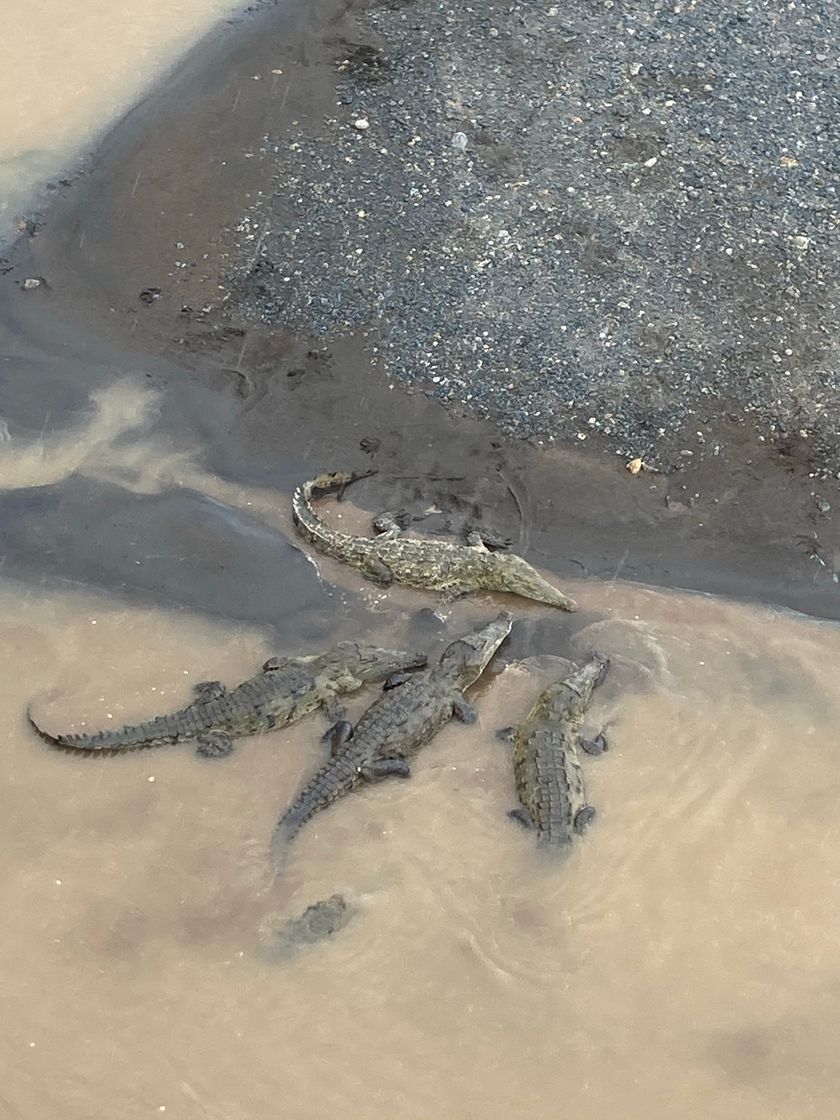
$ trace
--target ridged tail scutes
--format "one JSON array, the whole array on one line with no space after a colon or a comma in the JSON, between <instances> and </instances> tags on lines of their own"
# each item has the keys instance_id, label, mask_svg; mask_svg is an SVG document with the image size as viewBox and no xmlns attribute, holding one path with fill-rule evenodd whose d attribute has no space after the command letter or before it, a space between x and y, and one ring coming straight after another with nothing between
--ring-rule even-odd
<instances>
[{"instance_id":1,"label":"ridged tail scutes","mask_svg":"<svg viewBox=\"0 0 840 1120\"><path fill-rule=\"evenodd\" d=\"M86 754L117 753L173 743L177 741L178 736L157 725L158 721L111 730L102 730L91 734L81 733L53 734L40 727L33 716L31 706L26 713L26 717L34 732L45 742L54 748Z\"/></svg>"},{"instance_id":2,"label":"ridged tail scutes","mask_svg":"<svg viewBox=\"0 0 840 1120\"><path fill-rule=\"evenodd\" d=\"M316 477L303 483L296 488L292 497L292 509L294 524L314 532L325 526L312 507L312 499L338 492L340 498L346 488L353 483L377 473L375 470L362 472L323 472Z\"/></svg>"}]
</instances>

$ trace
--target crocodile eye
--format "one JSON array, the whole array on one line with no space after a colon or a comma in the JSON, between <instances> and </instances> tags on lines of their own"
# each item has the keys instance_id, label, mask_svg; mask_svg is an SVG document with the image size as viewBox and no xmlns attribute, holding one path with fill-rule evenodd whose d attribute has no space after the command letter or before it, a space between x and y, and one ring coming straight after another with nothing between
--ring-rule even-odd
<instances>
[{"instance_id":1,"label":"crocodile eye","mask_svg":"<svg viewBox=\"0 0 840 1120\"><path fill-rule=\"evenodd\" d=\"M262 668L264 673L276 670L280 667L281 660L278 656L274 656L265 661Z\"/></svg>"}]
</instances>

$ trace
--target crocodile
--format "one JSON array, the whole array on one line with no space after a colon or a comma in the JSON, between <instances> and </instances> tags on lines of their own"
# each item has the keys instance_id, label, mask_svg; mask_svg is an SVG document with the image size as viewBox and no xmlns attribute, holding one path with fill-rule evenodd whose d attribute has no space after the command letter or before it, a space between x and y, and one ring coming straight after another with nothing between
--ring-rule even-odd
<instances>
[{"instance_id":1,"label":"crocodile","mask_svg":"<svg viewBox=\"0 0 840 1120\"><path fill-rule=\"evenodd\" d=\"M471 533L467 544L402 536L402 527L397 518L379 516L373 524L379 535L372 537L356 536L333 529L314 510L311 499L333 492L342 492L351 483L371 473L332 472L303 483L294 492L292 500L293 519L299 534L319 551L354 566L369 580L381 586L388 586L394 582L416 588L436 590L455 597L481 590L511 593L569 611L576 610L576 604L552 585L520 556L487 548L479 533Z\"/></svg>"},{"instance_id":2,"label":"crocodile","mask_svg":"<svg viewBox=\"0 0 840 1120\"><path fill-rule=\"evenodd\" d=\"M539 847L564 848L594 820L596 810L586 803L578 746L594 755L607 749L603 734L592 741L580 738L579 730L594 689L604 679L609 665L608 659L596 653L577 671L552 684L541 693L524 722L499 733L502 737L512 739L515 782L521 807L511 811L509 815L524 825L536 828Z\"/></svg>"},{"instance_id":3,"label":"crocodile","mask_svg":"<svg viewBox=\"0 0 840 1120\"><path fill-rule=\"evenodd\" d=\"M444 651L435 667L405 678L401 674L387 682L382 694L362 715L354 728L344 720L333 728L333 755L301 791L275 828L271 844L272 862L278 871L282 865L288 845L306 823L317 813L362 784L390 777L408 778L411 774L407 759L415 755L453 716L466 723L476 720L476 712L463 696L463 691L476 682L511 629L513 616L503 611L488 625L453 642Z\"/></svg>"},{"instance_id":4,"label":"crocodile","mask_svg":"<svg viewBox=\"0 0 840 1120\"><path fill-rule=\"evenodd\" d=\"M309 906L298 916L285 919L279 927L268 934L258 953L264 959L272 963L286 962L303 949L329 939L351 922L357 913L357 908L349 903L339 894L333 894L329 899L319 901Z\"/></svg>"},{"instance_id":5,"label":"crocodile","mask_svg":"<svg viewBox=\"0 0 840 1120\"><path fill-rule=\"evenodd\" d=\"M233 748L232 739L284 727L324 705L329 719L341 718L337 695L358 690L365 682L382 680L395 672L421 668L428 662L425 653L387 649L347 640L325 653L312 656L269 658L259 674L228 690L219 681L203 682L194 686L195 701L180 710L133 725L90 733L52 734L42 729L28 711L27 718L40 737L55 746L89 752L112 753L193 740L197 745L197 753L206 758L225 757Z\"/></svg>"}]
</instances>

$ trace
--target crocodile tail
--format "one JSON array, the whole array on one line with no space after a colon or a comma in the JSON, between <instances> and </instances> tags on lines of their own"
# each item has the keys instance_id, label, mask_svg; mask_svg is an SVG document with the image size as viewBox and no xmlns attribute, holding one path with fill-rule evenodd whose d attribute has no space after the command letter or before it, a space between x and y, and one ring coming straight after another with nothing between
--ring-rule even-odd
<instances>
[{"instance_id":1,"label":"crocodile tail","mask_svg":"<svg viewBox=\"0 0 840 1120\"><path fill-rule=\"evenodd\" d=\"M344 754L339 754L322 767L298 795L294 802L275 826L270 845L270 858L275 871L279 872L284 865L289 846L307 822L316 814L353 789L358 780L358 772L354 764Z\"/></svg>"},{"instance_id":2,"label":"crocodile tail","mask_svg":"<svg viewBox=\"0 0 840 1120\"><path fill-rule=\"evenodd\" d=\"M352 483L375 474L374 470L359 473L349 472L323 472L315 478L303 483L295 489L292 499L292 507L293 521L306 537L318 543L324 543L329 538L346 536L330 528L315 512L312 505L312 499L332 493L341 494Z\"/></svg>"},{"instance_id":3,"label":"crocodile tail","mask_svg":"<svg viewBox=\"0 0 840 1120\"><path fill-rule=\"evenodd\" d=\"M35 720L30 709L26 713L28 722L37 735L51 746L88 753L125 751L177 742L180 734L169 717L161 717L136 726L127 725L117 729L100 731L92 734L79 733L53 734L40 727Z\"/></svg>"}]
</instances>

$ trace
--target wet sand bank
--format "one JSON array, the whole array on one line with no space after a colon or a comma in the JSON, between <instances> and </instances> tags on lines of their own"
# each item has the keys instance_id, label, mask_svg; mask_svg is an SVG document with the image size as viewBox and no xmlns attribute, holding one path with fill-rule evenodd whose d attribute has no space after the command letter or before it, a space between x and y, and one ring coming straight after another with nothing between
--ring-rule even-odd
<instances>
[{"instance_id":1,"label":"wet sand bank","mask_svg":"<svg viewBox=\"0 0 840 1120\"><path fill-rule=\"evenodd\" d=\"M296 335L246 320L230 297L227 279L238 266L235 231L250 200L271 183L274 172L256 153L265 131L317 132L324 114L334 109L337 43L358 33L343 5L281 9L214 35L196 49L170 83L150 95L103 143L90 171L45 216L37 237L20 239L10 255L11 271L1 278L5 422L32 435L65 424L90 391L117 373L132 373L165 392L160 425L182 445L198 443L204 465L232 480L275 486L281 494L311 468L367 464L381 471L358 499L372 509L406 504L419 511L434 505L457 520L476 503L539 563L563 575L582 572L600 579L615 577L761 599L830 618L838 615L837 587L832 578L837 539L831 514L822 514L805 447L790 445L783 455L733 424L721 454L696 454L674 473L629 475L611 450L546 449L503 438L490 423L464 417L390 380L371 358L365 332L339 336ZM167 565L162 496L128 500L119 494L124 529L112 541L108 493L74 481L49 496L69 513L84 506L98 560L81 540L49 522L45 508L13 497L18 516L7 518L6 564L12 574L75 579L130 593L137 588L195 607L255 620L276 604L275 564L259 562L245 589L235 574L252 544L208 510L213 536L231 550L223 589L192 560L210 555L206 540L180 543L189 579ZM129 566L120 542L131 524L138 539L147 535L163 558L153 580ZM369 436L381 442L372 460L360 453L359 441ZM47 283L33 292L20 289L26 276L42 276ZM726 425L726 402L719 402L721 424Z\"/></svg>"}]
</instances>

